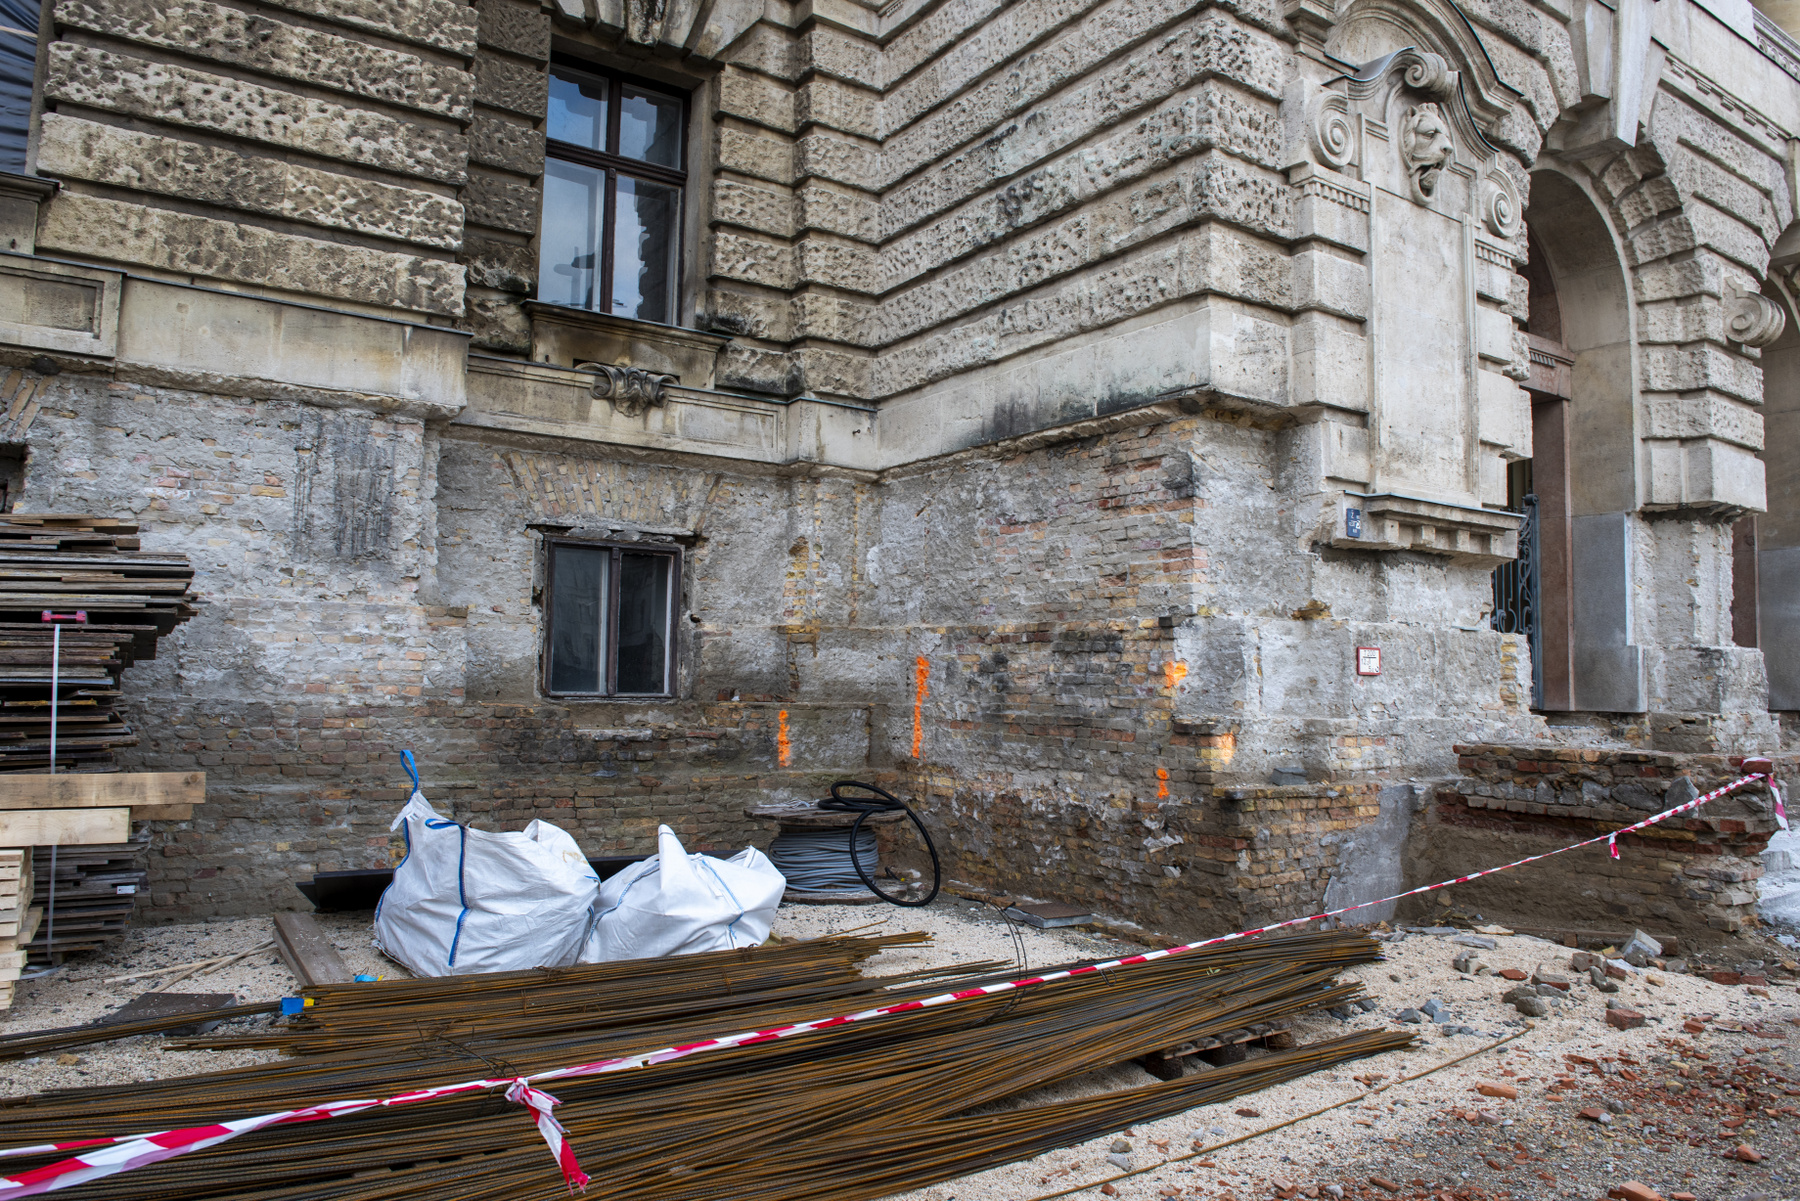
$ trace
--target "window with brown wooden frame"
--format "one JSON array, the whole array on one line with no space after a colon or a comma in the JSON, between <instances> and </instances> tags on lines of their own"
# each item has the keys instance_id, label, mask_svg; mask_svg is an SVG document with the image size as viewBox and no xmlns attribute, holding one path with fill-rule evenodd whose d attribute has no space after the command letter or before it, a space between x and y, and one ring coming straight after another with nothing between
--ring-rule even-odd
<instances>
[{"instance_id":1,"label":"window with brown wooden frame","mask_svg":"<svg viewBox=\"0 0 1800 1201\"><path fill-rule=\"evenodd\" d=\"M685 184L687 99L678 93L630 77L557 58L550 67L542 218L539 236L539 300L624 317L674 325L679 312L682 214Z\"/></svg>"},{"instance_id":2,"label":"window with brown wooden frame","mask_svg":"<svg viewBox=\"0 0 1800 1201\"><path fill-rule=\"evenodd\" d=\"M544 687L550 695L577 697L652 697L672 695L674 686L674 639L681 557L678 549L560 540L549 543L545 597Z\"/></svg>"}]
</instances>

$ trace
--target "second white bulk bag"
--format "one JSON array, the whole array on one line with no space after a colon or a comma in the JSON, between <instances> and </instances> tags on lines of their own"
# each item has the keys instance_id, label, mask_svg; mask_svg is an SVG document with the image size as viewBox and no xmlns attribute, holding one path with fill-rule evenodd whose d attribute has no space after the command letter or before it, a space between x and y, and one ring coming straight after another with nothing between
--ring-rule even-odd
<instances>
[{"instance_id":1,"label":"second white bulk bag","mask_svg":"<svg viewBox=\"0 0 1800 1201\"><path fill-rule=\"evenodd\" d=\"M760 945L766 940L785 887L785 879L761 852L751 847L727 860L686 852L670 827L659 826L658 854L632 865L601 884L599 912L580 959L585 963L657 957Z\"/></svg>"}]
</instances>

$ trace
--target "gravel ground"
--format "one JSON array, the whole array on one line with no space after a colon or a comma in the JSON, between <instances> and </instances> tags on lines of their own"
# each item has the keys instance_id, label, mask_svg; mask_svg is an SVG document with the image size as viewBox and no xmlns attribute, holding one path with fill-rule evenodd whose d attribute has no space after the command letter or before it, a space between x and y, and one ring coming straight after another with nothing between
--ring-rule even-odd
<instances>
[{"instance_id":1,"label":"gravel ground","mask_svg":"<svg viewBox=\"0 0 1800 1201\"><path fill-rule=\"evenodd\" d=\"M1616 997L1650 1019L1640 1030L1618 1031L1604 1021L1604 997L1587 983L1575 983L1568 1004L1529 1025L1498 997L1511 984L1495 976L1465 976L1450 967L1458 948L1445 935L1390 935L1383 962L1354 970L1378 1008L1343 1020L1324 1014L1295 1023L1300 1043L1388 1025L1419 1032L1416 1046L914 1193L898 1201L1023 1201L1082 1185L1082 1197L1205 1197L1225 1201L1301 1196L1361 1201L1604 1198L1608 1189L1634 1178L1671 1197L1686 1192L1704 1201L1800 1196L1800 1025L1800 997L1792 984L1769 984L1767 997L1686 974L1633 974ZM934 943L885 952L869 965L878 974L987 958L1031 967L1140 949L1094 928L1044 931L1008 924L992 908L947 896L925 909L854 906L784 906L774 930L783 939L875 930L928 930ZM24 985L0 1025L3 1035L82 1022L112 1011L156 980L106 984L103 978L244 950L270 938L272 926L265 918L136 929L121 944ZM2 1094L153 1078L249 1063L273 1053L162 1052L154 1037L80 1049L73 1064L49 1057L0 1065ZM269 1000L293 992L294 980L270 951L177 986L183 991L233 993L243 1002ZM1185 1160L1197 1146L1209 1146L1366 1092L1355 1077L1393 1082L1481 1048L1470 1060L1275 1133ZM401 973L370 947L367 915L318 915L351 969L380 976ZM1480 957L1493 969L1567 965L1568 948L1514 934ZM1130 1064L1061 1085L1053 1094L1137 1086L1153 1078ZM1435 997L1448 1008L1445 1026L1398 1024L1396 1014ZM1129 1165L1154 1170L1124 1178L1106 1156L1120 1137L1130 1144ZM1478 1094L1483 1082L1516 1088L1516 1100ZM1754 1163L1733 1157L1741 1144L1763 1158ZM1607 1113L1609 1125L1580 1116L1583 1110Z\"/></svg>"},{"instance_id":2,"label":"gravel ground","mask_svg":"<svg viewBox=\"0 0 1800 1201\"><path fill-rule=\"evenodd\" d=\"M1357 1029L1409 1027L1394 1016L1436 996L1448 1006L1449 1024L1478 1032L1450 1036L1427 1024L1415 1046L907 1195L905 1201L1024 1201L1085 1184L1084 1198L1210 1197L1225 1201L1300 1195L1384 1201L1395 1198L1605 1198L1609 1189L1634 1178L1669 1197L1685 1191L1704 1201L1794 1197L1800 1186L1793 1155L1800 1144L1795 1096L1800 1094L1800 998L1792 986L1770 986L1768 1000L1696 977L1660 973L1621 982L1618 997L1650 1018L1639 1030L1619 1031L1605 1022L1605 998L1587 984L1575 984L1570 1005L1529 1025L1498 996L1512 984L1492 976L1466 977L1449 966L1458 948L1444 936L1408 934L1386 941L1386 961L1345 973L1363 981L1378 1010L1343 1021L1324 1015L1295 1023L1297 1040L1307 1044ZM1269 1135L1176 1163L1175 1158L1365 1093L1356 1076L1393 1082L1479 1049L1486 1049L1466 1062ZM1536 938L1503 935L1482 960L1497 969L1568 964L1569 949ZM1155 1169L1109 1184L1121 1171L1105 1158L1118 1137L1131 1144L1130 1167ZM1484 1096L1476 1091L1483 1082L1513 1086L1516 1101ZM1742 1144L1765 1158L1755 1164L1724 1158ZM1607 1111L1608 1126L1578 1115L1595 1107ZM1698 1018L1704 1033L1683 1030L1688 1018Z\"/></svg>"},{"instance_id":3,"label":"gravel ground","mask_svg":"<svg viewBox=\"0 0 1800 1201\"><path fill-rule=\"evenodd\" d=\"M50 974L18 984L12 1008L0 1014L0 1037L81 1024L103 1017L161 983L152 977L108 984L106 979L245 951L273 939L273 922L266 917L191 924L133 928L118 943L94 953L76 956ZM160 1036L146 1036L80 1048L66 1056L0 1062L0 1096L149 1079L234 1067L278 1057L275 1051L220 1052L202 1051L162 1052ZM249 956L225 968L178 982L170 992L231 994L237 1003L261 1003L296 993L297 981L272 949ZM319 914L316 920L352 972L389 977L408 973L370 947L369 916Z\"/></svg>"}]
</instances>

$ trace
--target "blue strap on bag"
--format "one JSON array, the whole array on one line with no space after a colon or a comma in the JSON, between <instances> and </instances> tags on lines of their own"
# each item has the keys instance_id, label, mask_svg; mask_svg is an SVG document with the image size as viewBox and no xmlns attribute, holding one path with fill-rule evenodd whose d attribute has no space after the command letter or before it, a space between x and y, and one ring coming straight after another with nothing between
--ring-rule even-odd
<instances>
[{"instance_id":1,"label":"blue strap on bag","mask_svg":"<svg viewBox=\"0 0 1800 1201\"><path fill-rule=\"evenodd\" d=\"M460 910L446 964L449 968L454 966L463 926L468 913L465 882L467 839L467 828L460 823L446 819L428 819L425 823L426 828L435 830L455 827L459 834L458 882ZM400 753L403 764L412 780L414 793L422 792L421 780L414 754L410 749L403 749ZM408 834L408 852L410 855L410 838Z\"/></svg>"}]
</instances>

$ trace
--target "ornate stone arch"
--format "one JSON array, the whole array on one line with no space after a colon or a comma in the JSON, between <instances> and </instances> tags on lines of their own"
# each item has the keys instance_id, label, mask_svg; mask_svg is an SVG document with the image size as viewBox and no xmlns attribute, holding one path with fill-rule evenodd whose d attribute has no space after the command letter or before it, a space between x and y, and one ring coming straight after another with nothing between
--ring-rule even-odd
<instances>
[{"instance_id":1,"label":"ornate stone arch","mask_svg":"<svg viewBox=\"0 0 1800 1201\"><path fill-rule=\"evenodd\" d=\"M679 50L699 59L716 59L763 16L765 7L761 0L555 0L553 12L560 22L619 35L632 44Z\"/></svg>"},{"instance_id":2,"label":"ornate stone arch","mask_svg":"<svg viewBox=\"0 0 1800 1201\"><path fill-rule=\"evenodd\" d=\"M1458 89L1473 122L1487 134L1523 99L1520 93L1500 78L1479 37L1456 6L1448 0L1354 0L1336 22L1325 42L1325 50L1341 61L1364 64L1409 47L1441 56L1457 75Z\"/></svg>"}]
</instances>

